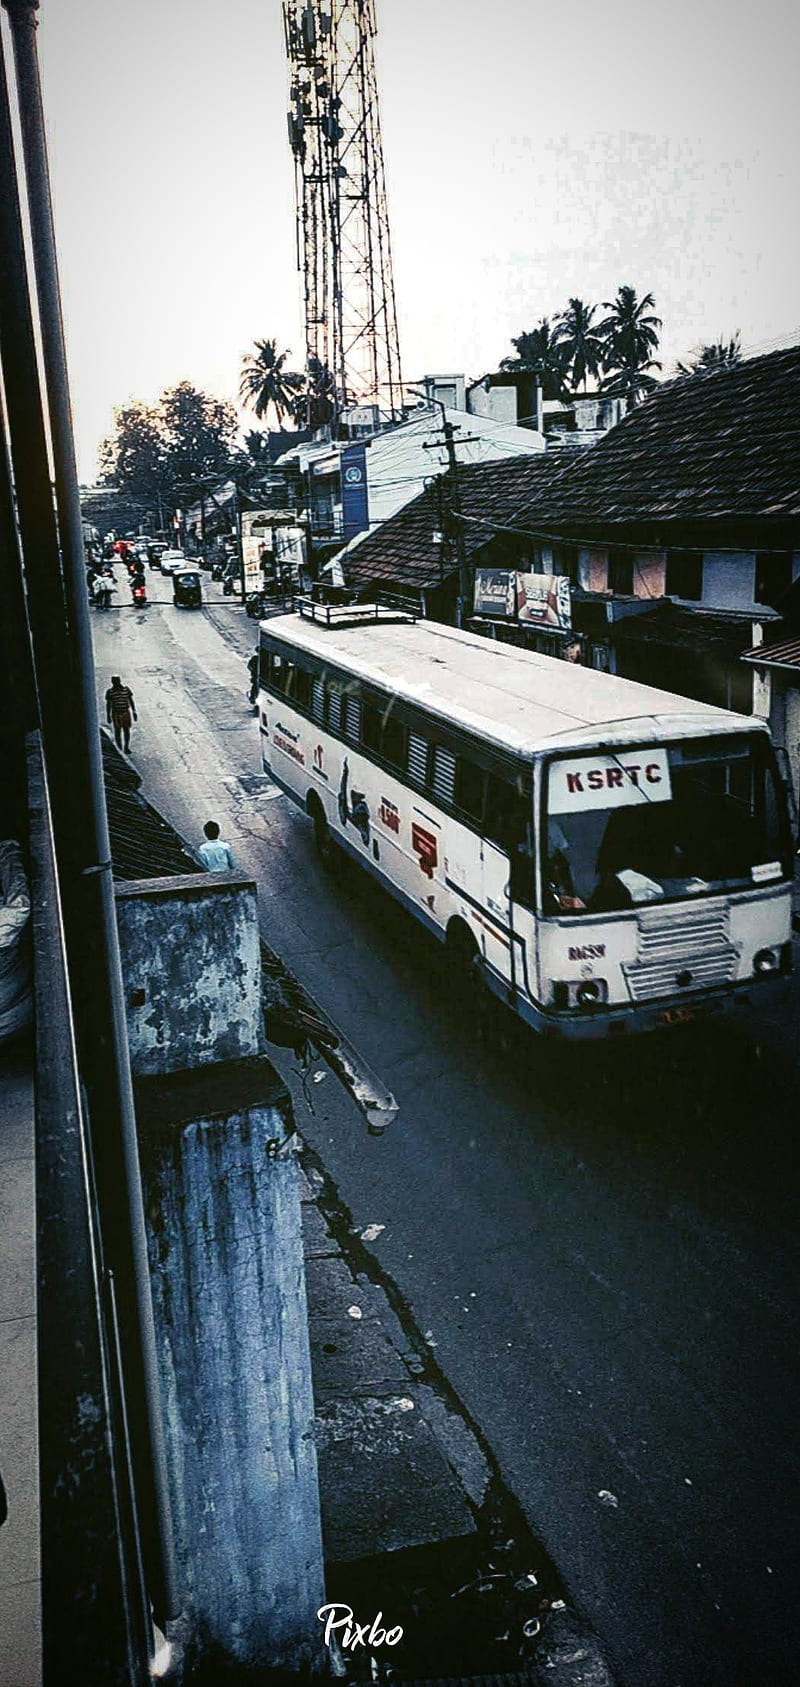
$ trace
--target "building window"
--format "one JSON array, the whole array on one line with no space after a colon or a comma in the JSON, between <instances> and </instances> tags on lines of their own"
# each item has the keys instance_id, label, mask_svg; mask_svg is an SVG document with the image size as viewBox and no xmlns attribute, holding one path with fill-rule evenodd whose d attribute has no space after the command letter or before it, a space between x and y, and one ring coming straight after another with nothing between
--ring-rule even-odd
<instances>
[{"instance_id":1,"label":"building window","mask_svg":"<svg viewBox=\"0 0 800 1687\"><path fill-rule=\"evenodd\" d=\"M782 601L792 583L792 556L790 552L775 552L757 552L755 564L755 602L778 609Z\"/></svg>"},{"instance_id":2,"label":"building window","mask_svg":"<svg viewBox=\"0 0 800 1687\"><path fill-rule=\"evenodd\" d=\"M703 556L701 552L688 550L680 551L667 551L665 588L666 596L674 596L685 600L698 601L702 600L703 582Z\"/></svg>"},{"instance_id":3,"label":"building window","mask_svg":"<svg viewBox=\"0 0 800 1687\"><path fill-rule=\"evenodd\" d=\"M627 596L633 595L634 558L632 551L625 551L612 549L609 553L608 560L608 577L609 589L614 595Z\"/></svg>"}]
</instances>

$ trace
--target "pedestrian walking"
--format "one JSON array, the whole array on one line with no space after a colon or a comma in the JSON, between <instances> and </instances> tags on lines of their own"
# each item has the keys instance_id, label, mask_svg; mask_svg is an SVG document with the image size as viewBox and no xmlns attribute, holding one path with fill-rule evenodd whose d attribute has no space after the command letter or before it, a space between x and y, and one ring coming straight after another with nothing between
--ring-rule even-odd
<instances>
[{"instance_id":1,"label":"pedestrian walking","mask_svg":"<svg viewBox=\"0 0 800 1687\"><path fill-rule=\"evenodd\" d=\"M250 678L249 699L250 705L255 705L258 699L259 683L259 650L257 646L254 652L248 660L247 665Z\"/></svg>"},{"instance_id":2,"label":"pedestrian walking","mask_svg":"<svg viewBox=\"0 0 800 1687\"><path fill-rule=\"evenodd\" d=\"M232 852L229 845L221 839L219 825L214 821L208 821L204 827L205 842L199 847L198 854L208 870L216 872L232 871L234 867Z\"/></svg>"},{"instance_id":3,"label":"pedestrian walking","mask_svg":"<svg viewBox=\"0 0 800 1687\"><path fill-rule=\"evenodd\" d=\"M130 736L132 720L138 720L133 695L129 687L123 685L120 676L112 676L111 685L105 695L107 722L113 726L115 742L118 748L122 748L126 754L130 754Z\"/></svg>"}]
</instances>

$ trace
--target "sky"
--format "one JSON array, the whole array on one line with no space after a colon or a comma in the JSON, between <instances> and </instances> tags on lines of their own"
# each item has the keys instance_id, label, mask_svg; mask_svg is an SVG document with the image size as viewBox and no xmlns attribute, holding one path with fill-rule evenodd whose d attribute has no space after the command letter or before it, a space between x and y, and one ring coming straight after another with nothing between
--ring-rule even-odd
<instances>
[{"instance_id":1,"label":"sky","mask_svg":"<svg viewBox=\"0 0 800 1687\"><path fill-rule=\"evenodd\" d=\"M576 0L561 8L535 0L377 0L381 114L403 372L409 382L428 372L485 373L511 352L510 338L565 307L571 295L592 302L611 299L622 282L655 294L666 372L702 342L739 333L747 350L800 341L800 239L797 216L800 103L796 96L800 11L793 0ZM242 356L256 337L276 337L302 368L303 338L295 239L294 176L286 129L288 78L278 0L41 0L39 42L80 478L94 479L98 443L112 428L114 407L133 397L149 402L184 377L220 398L235 398Z\"/></svg>"}]
</instances>

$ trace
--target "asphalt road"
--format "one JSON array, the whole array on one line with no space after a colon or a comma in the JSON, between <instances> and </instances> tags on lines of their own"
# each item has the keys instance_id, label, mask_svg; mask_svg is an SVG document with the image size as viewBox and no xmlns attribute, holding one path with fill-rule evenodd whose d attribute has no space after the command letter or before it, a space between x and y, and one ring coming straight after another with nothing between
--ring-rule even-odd
<instances>
[{"instance_id":1,"label":"asphalt road","mask_svg":"<svg viewBox=\"0 0 800 1687\"><path fill-rule=\"evenodd\" d=\"M598 1629L623 1687L794 1687L800 1677L795 1614L800 1555L798 1467L797 1010L800 980L779 1019L751 1018L591 1049L545 1047L498 1008L483 1039L450 999L438 947L387 895L349 864L332 877L316 863L308 824L283 795L239 783L261 772L257 723L247 707L245 657L256 637L241 608L207 586L212 603L201 612L174 609L169 583L152 574L147 612L124 607L94 617L100 695L115 671L134 689L140 717L131 748L148 796L187 837L199 842L204 820L217 817L242 869L258 878L264 934L394 1092L400 1117L386 1138L372 1139L332 1078L314 1088L315 1114L300 1125L333 1176L359 1227L384 1226L372 1246L434 1344L439 1364L492 1446L506 1479L578 1603Z\"/></svg>"}]
</instances>

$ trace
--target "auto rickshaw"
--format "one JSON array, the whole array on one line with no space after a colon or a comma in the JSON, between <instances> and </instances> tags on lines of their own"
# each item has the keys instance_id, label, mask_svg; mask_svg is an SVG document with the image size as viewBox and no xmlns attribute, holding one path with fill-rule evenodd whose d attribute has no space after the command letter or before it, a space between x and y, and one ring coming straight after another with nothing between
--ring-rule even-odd
<instances>
[{"instance_id":1,"label":"auto rickshaw","mask_svg":"<svg viewBox=\"0 0 800 1687\"><path fill-rule=\"evenodd\" d=\"M200 607L202 603L202 592L201 573L197 566L186 564L172 574L173 592L173 600L175 605L189 608Z\"/></svg>"}]
</instances>

